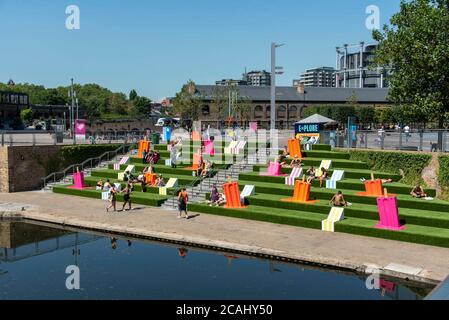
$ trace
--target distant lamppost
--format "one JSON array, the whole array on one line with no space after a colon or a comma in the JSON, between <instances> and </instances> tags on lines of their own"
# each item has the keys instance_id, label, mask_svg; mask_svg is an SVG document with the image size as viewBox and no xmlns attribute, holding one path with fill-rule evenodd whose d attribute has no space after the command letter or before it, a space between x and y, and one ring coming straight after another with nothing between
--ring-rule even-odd
<instances>
[{"instance_id":1,"label":"distant lamppost","mask_svg":"<svg viewBox=\"0 0 449 320\"><path fill-rule=\"evenodd\" d=\"M270 125L270 129L272 133L276 128L276 75L281 75L285 72L284 71L282 67L276 67L276 49L282 46L284 46L284 44L278 44L273 42L271 45L271 92L270 119L271 117Z\"/></svg>"}]
</instances>

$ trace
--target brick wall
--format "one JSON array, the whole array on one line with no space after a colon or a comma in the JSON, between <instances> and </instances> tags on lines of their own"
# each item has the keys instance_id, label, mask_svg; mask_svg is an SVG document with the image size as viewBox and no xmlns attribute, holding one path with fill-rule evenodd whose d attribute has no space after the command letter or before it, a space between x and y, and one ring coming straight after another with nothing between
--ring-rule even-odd
<instances>
[{"instance_id":1,"label":"brick wall","mask_svg":"<svg viewBox=\"0 0 449 320\"><path fill-rule=\"evenodd\" d=\"M9 177L8 160L8 156L7 147L0 147L0 192L9 192Z\"/></svg>"},{"instance_id":2,"label":"brick wall","mask_svg":"<svg viewBox=\"0 0 449 320\"><path fill-rule=\"evenodd\" d=\"M48 145L50 146L22 146L4 147L0 148L0 192L18 192L35 190L42 187L42 178L49 174L46 171L45 164L50 158L59 152L61 146Z\"/></svg>"}]
</instances>

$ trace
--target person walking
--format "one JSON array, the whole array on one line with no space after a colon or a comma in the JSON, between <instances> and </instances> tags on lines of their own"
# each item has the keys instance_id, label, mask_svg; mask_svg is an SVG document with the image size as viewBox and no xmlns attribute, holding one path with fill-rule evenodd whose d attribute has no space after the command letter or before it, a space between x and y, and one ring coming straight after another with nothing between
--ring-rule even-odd
<instances>
[{"instance_id":1,"label":"person walking","mask_svg":"<svg viewBox=\"0 0 449 320\"><path fill-rule=\"evenodd\" d=\"M188 196L187 192L185 188L183 188L179 194L178 197L178 204L179 214L178 218L181 219L182 217L182 213L184 210L186 217L184 218L189 219L189 217L187 209L188 200Z\"/></svg>"},{"instance_id":2,"label":"person walking","mask_svg":"<svg viewBox=\"0 0 449 320\"><path fill-rule=\"evenodd\" d=\"M110 204L106 209L107 212L109 212L109 209L113 208L115 213L117 211L116 208L117 190L115 186L114 185L110 187L109 194L109 200Z\"/></svg>"},{"instance_id":3,"label":"person walking","mask_svg":"<svg viewBox=\"0 0 449 320\"><path fill-rule=\"evenodd\" d=\"M124 201L122 209L122 211L125 211L125 207L127 203L129 206L128 212L129 211L131 210L131 200L132 186L129 184L127 184L127 185L123 191L121 192L124 193Z\"/></svg>"}]
</instances>

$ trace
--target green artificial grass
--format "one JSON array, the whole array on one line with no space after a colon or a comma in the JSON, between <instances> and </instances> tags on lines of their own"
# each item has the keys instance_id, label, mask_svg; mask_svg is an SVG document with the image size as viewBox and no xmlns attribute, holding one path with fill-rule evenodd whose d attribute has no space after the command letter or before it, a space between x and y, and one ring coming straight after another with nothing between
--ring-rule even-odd
<instances>
[{"instance_id":1,"label":"green artificial grass","mask_svg":"<svg viewBox=\"0 0 449 320\"><path fill-rule=\"evenodd\" d=\"M319 158L329 160L339 159L342 160L349 160L350 158L349 154L340 152L328 151L315 151L311 150L313 151L303 151L302 153L303 157L308 158Z\"/></svg>"},{"instance_id":2,"label":"green artificial grass","mask_svg":"<svg viewBox=\"0 0 449 320\"><path fill-rule=\"evenodd\" d=\"M407 242L445 247L449 247L449 230L447 229L419 226L408 224L405 230L400 232L375 228L377 221L349 217L343 221L335 224L335 228L336 232L340 232ZM246 209L228 209L221 207L211 207L205 204L189 204L189 211L246 219L262 221L315 229L321 229L321 221L328 218L326 214L315 214L303 211L290 210L269 208L261 206L250 206Z\"/></svg>"},{"instance_id":3,"label":"green artificial grass","mask_svg":"<svg viewBox=\"0 0 449 320\"><path fill-rule=\"evenodd\" d=\"M239 175L239 180L254 181L266 182L271 183L285 183L285 177L267 176L260 175L260 172L253 172L251 173L245 173ZM345 177L348 179L353 179L358 180L362 178L370 179L371 173L369 170L355 169L345 170ZM391 178L395 181L399 181L401 176L387 173L375 173L375 177L385 179ZM288 175L291 173L291 169L283 169L281 173ZM329 170L329 174L331 177L333 173L333 169ZM306 170L309 168L307 167L304 169Z\"/></svg>"},{"instance_id":4,"label":"green artificial grass","mask_svg":"<svg viewBox=\"0 0 449 320\"><path fill-rule=\"evenodd\" d=\"M98 181L98 179L91 177L86 177L85 180L85 184L90 187L91 187L95 188ZM147 189L146 193L153 194L159 194L159 187L147 187ZM169 196L170 196L178 192L180 188L170 188L166 190ZM137 183L135 184L134 185L134 191L137 192L142 192L142 189L141 184ZM110 180L111 184L119 183L121 184L123 189L125 187L125 183L117 180Z\"/></svg>"},{"instance_id":5,"label":"green artificial grass","mask_svg":"<svg viewBox=\"0 0 449 320\"><path fill-rule=\"evenodd\" d=\"M175 176L179 175L180 176L192 176L192 170L188 170L185 168L172 168L168 166L158 165L153 166L154 169L156 174L170 175ZM134 163L136 172L142 172L146 167L147 169L148 165L139 164L135 164ZM128 166L129 165L121 165L120 169L122 173ZM109 170L113 170L114 165L110 164L108 167ZM213 176L216 172L215 168L213 172Z\"/></svg>"},{"instance_id":6,"label":"green artificial grass","mask_svg":"<svg viewBox=\"0 0 449 320\"><path fill-rule=\"evenodd\" d=\"M449 203L441 200L428 201L421 199L416 199L406 195L397 195L399 208L410 209L417 209L417 208L428 211L433 211L445 213L449 213ZM278 193L276 194L277 189L272 189L270 193L261 193L256 185L256 190L257 196L252 198L258 201L258 205L262 204L271 207L288 208L288 205L296 205L296 203L289 203L279 202L279 199L292 197L294 191L292 187L290 194L287 189L283 191L282 194ZM345 190L343 193L347 202L369 205L377 205L377 197L368 197L356 195L357 191L349 190ZM310 195L310 199L312 200L319 199L317 200L329 201L338 190L334 190L313 188ZM242 180L241 184L244 185ZM250 184L249 182L245 184Z\"/></svg>"},{"instance_id":7,"label":"green artificial grass","mask_svg":"<svg viewBox=\"0 0 449 320\"><path fill-rule=\"evenodd\" d=\"M293 186L288 186L284 184L284 178L279 178L275 183L266 182L262 179L258 180L253 180L247 181L242 179L241 178L239 182L247 184L252 184L258 187L257 188L258 192L263 193L271 193L275 192L279 194L286 194L283 192L288 192L292 190ZM365 187L363 183L359 180L355 179L346 179L337 182L337 190L326 189L324 182L323 184L323 188L319 188L319 180L315 180L312 184L312 190L320 190L324 191L335 192L339 190L347 191L348 190L359 192L365 191ZM387 188L389 193L399 195L406 195L408 198L412 187L406 185L401 183L393 182L395 183L385 184L384 187ZM425 190L430 196L434 197L436 193L436 189L427 189Z\"/></svg>"},{"instance_id":8,"label":"green artificial grass","mask_svg":"<svg viewBox=\"0 0 449 320\"><path fill-rule=\"evenodd\" d=\"M102 178L105 179L110 179L117 180L118 178L119 171L112 170L108 169L109 170L96 170L92 171L91 176L96 178L97 180ZM165 178L167 182L169 178L178 178L179 180L179 184L184 185L191 185L196 179L197 181L197 177L195 177L191 176L191 171L187 171L190 172L190 176L185 175L169 174L163 174L164 180Z\"/></svg>"},{"instance_id":9,"label":"green artificial grass","mask_svg":"<svg viewBox=\"0 0 449 320\"><path fill-rule=\"evenodd\" d=\"M133 193L131 197L132 203L154 207L160 207L164 202L168 200L168 197L149 193ZM67 186L57 186L52 189L54 193L83 197L91 198L101 200L101 191L97 191L94 189L86 189L82 190L72 189ZM117 202L123 202L123 195L118 193L117 198Z\"/></svg>"},{"instance_id":10,"label":"green artificial grass","mask_svg":"<svg viewBox=\"0 0 449 320\"><path fill-rule=\"evenodd\" d=\"M357 161L343 160L332 160L332 168L343 169L355 169L368 170L366 163L361 162ZM301 161L305 167L313 166L317 168L321 165L322 159L316 158L306 158ZM259 171L267 168L267 164L254 165L254 171ZM291 159L286 159L285 161L286 165L290 165ZM284 171L286 173L292 171L286 168Z\"/></svg>"}]
</instances>

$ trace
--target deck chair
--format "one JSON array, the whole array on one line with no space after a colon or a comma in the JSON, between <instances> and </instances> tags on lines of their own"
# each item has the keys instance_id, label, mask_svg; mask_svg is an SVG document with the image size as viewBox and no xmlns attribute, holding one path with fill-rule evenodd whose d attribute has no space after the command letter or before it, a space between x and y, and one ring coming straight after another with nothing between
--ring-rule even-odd
<instances>
[{"instance_id":1,"label":"deck chair","mask_svg":"<svg viewBox=\"0 0 449 320\"><path fill-rule=\"evenodd\" d=\"M238 141L232 141L229 146L224 148L224 153L227 154L233 154L234 151L238 144Z\"/></svg>"},{"instance_id":2,"label":"deck chair","mask_svg":"<svg viewBox=\"0 0 449 320\"><path fill-rule=\"evenodd\" d=\"M245 185L245 186L241 193L240 192L240 197L242 205L246 204L245 203L245 199L248 197L255 195L255 186L253 185Z\"/></svg>"},{"instance_id":3,"label":"deck chair","mask_svg":"<svg viewBox=\"0 0 449 320\"><path fill-rule=\"evenodd\" d=\"M167 195L168 193L168 189L178 187L178 179L176 178L170 178L165 186L166 187L160 187L159 190L159 195Z\"/></svg>"},{"instance_id":4,"label":"deck chair","mask_svg":"<svg viewBox=\"0 0 449 320\"><path fill-rule=\"evenodd\" d=\"M135 173L135 166L133 165L129 165L124 171L118 174L118 180L120 181L124 181L124 177L126 172L133 173Z\"/></svg>"},{"instance_id":5,"label":"deck chair","mask_svg":"<svg viewBox=\"0 0 449 320\"><path fill-rule=\"evenodd\" d=\"M342 170L335 170L331 178L331 179L326 181L326 188L329 189L336 189L337 187L337 182L342 180L344 177L344 171Z\"/></svg>"},{"instance_id":6,"label":"deck chair","mask_svg":"<svg viewBox=\"0 0 449 320\"><path fill-rule=\"evenodd\" d=\"M332 160L322 160L321 164L320 164L319 168L317 168L316 172L316 176L317 178L321 177L323 173L321 169L322 168L329 170L332 164Z\"/></svg>"},{"instance_id":7,"label":"deck chair","mask_svg":"<svg viewBox=\"0 0 449 320\"><path fill-rule=\"evenodd\" d=\"M104 201L109 201L109 196L110 192L108 191L104 192L102 192L101 195L101 199Z\"/></svg>"},{"instance_id":8,"label":"deck chair","mask_svg":"<svg viewBox=\"0 0 449 320\"><path fill-rule=\"evenodd\" d=\"M337 222L344 220L344 208L341 208L333 207L330 212L328 218L328 219L322 221L322 231L331 232L335 232L334 224Z\"/></svg>"},{"instance_id":9,"label":"deck chair","mask_svg":"<svg viewBox=\"0 0 449 320\"><path fill-rule=\"evenodd\" d=\"M232 152L234 153L232 154L239 154L241 150L243 150L246 146L247 142L245 141L239 141L237 145Z\"/></svg>"},{"instance_id":10,"label":"deck chair","mask_svg":"<svg viewBox=\"0 0 449 320\"><path fill-rule=\"evenodd\" d=\"M167 183L166 186L166 188L174 188L178 186L178 181L180 181L176 178L170 178Z\"/></svg>"},{"instance_id":11,"label":"deck chair","mask_svg":"<svg viewBox=\"0 0 449 320\"><path fill-rule=\"evenodd\" d=\"M285 185L293 186L295 184L295 180L298 178L302 175L303 169L301 168L293 168L291 173L290 176L286 177L285 178Z\"/></svg>"}]
</instances>

